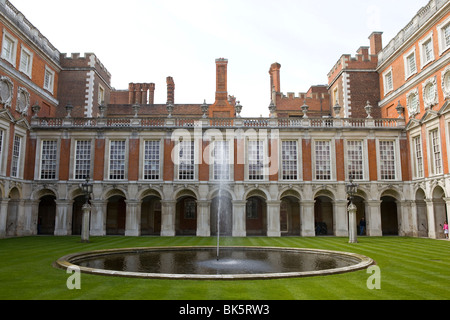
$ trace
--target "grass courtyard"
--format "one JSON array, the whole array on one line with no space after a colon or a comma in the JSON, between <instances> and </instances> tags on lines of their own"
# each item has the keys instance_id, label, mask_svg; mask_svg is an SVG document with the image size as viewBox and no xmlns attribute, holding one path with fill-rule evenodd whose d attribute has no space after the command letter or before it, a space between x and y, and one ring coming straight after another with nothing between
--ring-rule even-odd
<instances>
[{"instance_id":1,"label":"grass courtyard","mask_svg":"<svg viewBox=\"0 0 450 320\"><path fill-rule=\"evenodd\" d=\"M275 238L259 237L237 238L221 238L221 245L300 247L361 253L375 260L381 271L381 288L370 290L367 286L367 281L370 276L365 270L337 275L303 278L267 280L209 281L136 279L81 274L81 289L68 290L66 283L69 276L64 270L54 268L51 263L66 254L84 251L115 248L162 246L193 246L216 245L216 238L188 237L124 237L117 236L91 237L91 243L81 244L79 236L63 237L39 236L31 237L0 239L0 300L7 300L64 300L69 299L98 300L239 300L450 300L450 241L426 239L394 237L360 237L358 244L349 244L347 238L331 237L302 238L298 237Z\"/></svg>"}]
</instances>

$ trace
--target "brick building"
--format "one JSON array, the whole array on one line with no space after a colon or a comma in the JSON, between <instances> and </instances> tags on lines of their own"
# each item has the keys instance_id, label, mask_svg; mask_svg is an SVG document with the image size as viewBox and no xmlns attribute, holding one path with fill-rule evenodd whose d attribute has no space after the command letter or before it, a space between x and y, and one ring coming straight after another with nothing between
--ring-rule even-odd
<instances>
[{"instance_id":1,"label":"brick building","mask_svg":"<svg viewBox=\"0 0 450 320\"><path fill-rule=\"evenodd\" d=\"M207 237L216 233L218 203L221 202L221 233L232 236L264 235L271 236L293 235L308 236L322 235L348 236L348 223L346 186L351 179L359 184L355 199L358 218L366 217L368 236L394 235L442 237L438 224L445 218L448 190L447 123L449 3L441 0L431 0L399 35L383 49L380 31L370 35L370 47L361 47L354 58L344 54L328 73L328 85L311 86L307 93L285 95L281 92L280 63L271 64L269 73L271 104L267 110L268 117L244 118L239 115L242 107L227 91L227 58L215 59L216 88L214 104L182 104L175 97L175 79L167 76L167 102L160 104L154 102L155 83L130 83L128 89L116 90L110 87L111 75L94 54L60 54L8 0L0 2L0 22L3 26L0 65L1 84L0 119L1 150L0 155L0 237L45 234L63 235L80 234L84 195L79 185L88 176L92 181L90 235L119 234L129 236L152 235L171 236L188 234ZM427 45L430 38L434 45L434 59L423 64L417 61L417 72L405 80L402 61L406 63L412 48L428 57ZM430 105L432 94L426 94L427 105L422 99L423 90L435 82L436 97ZM417 89L419 105L414 107L410 92ZM423 172L416 169L417 159L422 159ZM384 81L393 79L389 92ZM409 110L417 112L412 119ZM406 109L397 108L398 102Z\"/></svg>"}]
</instances>

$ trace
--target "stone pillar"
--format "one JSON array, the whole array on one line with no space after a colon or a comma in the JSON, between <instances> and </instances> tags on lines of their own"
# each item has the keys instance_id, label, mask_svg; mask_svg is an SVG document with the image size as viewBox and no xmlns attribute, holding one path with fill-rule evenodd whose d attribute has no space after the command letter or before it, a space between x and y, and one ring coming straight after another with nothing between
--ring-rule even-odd
<instances>
[{"instance_id":1,"label":"stone pillar","mask_svg":"<svg viewBox=\"0 0 450 320\"><path fill-rule=\"evenodd\" d=\"M351 202L349 206L348 205L349 223L349 243L357 243L357 228L356 215L357 207Z\"/></svg>"},{"instance_id":2,"label":"stone pillar","mask_svg":"<svg viewBox=\"0 0 450 320\"><path fill-rule=\"evenodd\" d=\"M72 231L71 228L72 222L73 200L55 200L56 206L55 228L54 235L57 236L64 236L71 235Z\"/></svg>"},{"instance_id":3,"label":"stone pillar","mask_svg":"<svg viewBox=\"0 0 450 320\"><path fill-rule=\"evenodd\" d=\"M270 237L279 237L281 236L280 225L280 207L281 201L267 201L267 236Z\"/></svg>"},{"instance_id":4,"label":"stone pillar","mask_svg":"<svg viewBox=\"0 0 450 320\"><path fill-rule=\"evenodd\" d=\"M5 198L0 200L0 238L2 238L6 237L6 232L7 218L8 206L9 198Z\"/></svg>"},{"instance_id":5,"label":"stone pillar","mask_svg":"<svg viewBox=\"0 0 450 320\"><path fill-rule=\"evenodd\" d=\"M91 207L89 203L85 203L82 207L83 216L82 217L82 221L81 238L81 242L85 243L89 242L90 226L90 219Z\"/></svg>"},{"instance_id":6,"label":"stone pillar","mask_svg":"<svg viewBox=\"0 0 450 320\"><path fill-rule=\"evenodd\" d=\"M366 201L366 234L369 236L382 236L381 215L381 201L379 200L370 200Z\"/></svg>"},{"instance_id":7,"label":"stone pillar","mask_svg":"<svg viewBox=\"0 0 450 320\"><path fill-rule=\"evenodd\" d=\"M32 234L28 233L27 226L25 211L25 200L21 199L17 201L17 214L16 235L19 236L27 236ZM30 219L31 221L31 216Z\"/></svg>"},{"instance_id":8,"label":"stone pillar","mask_svg":"<svg viewBox=\"0 0 450 320\"><path fill-rule=\"evenodd\" d=\"M210 207L211 201L205 200L198 200L197 203L197 228L196 235L202 237L209 237L211 228L210 227Z\"/></svg>"},{"instance_id":9,"label":"stone pillar","mask_svg":"<svg viewBox=\"0 0 450 320\"><path fill-rule=\"evenodd\" d=\"M107 206L108 200L91 200L91 218L90 231L90 235L97 236L102 236L106 235L106 222Z\"/></svg>"},{"instance_id":10,"label":"stone pillar","mask_svg":"<svg viewBox=\"0 0 450 320\"><path fill-rule=\"evenodd\" d=\"M399 227L399 235L402 236L412 236L413 234L413 227L412 208L411 210L412 205L412 201L408 201L404 200L406 201L396 201L397 207Z\"/></svg>"},{"instance_id":11,"label":"stone pillar","mask_svg":"<svg viewBox=\"0 0 450 320\"><path fill-rule=\"evenodd\" d=\"M161 200L161 236L175 236L175 227L176 207L176 201L174 200Z\"/></svg>"},{"instance_id":12,"label":"stone pillar","mask_svg":"<svg viewBox=\"0 0 450 320\"><path fill-rule=\"evenodd\" d=\"M141 232L141 201L137 200L125 200L126 204L126 217L125 236L139 236Z\"/></svg>"},{"instance_id":13,"label":"stone pillar","mask_svg":"<svg viewBox=\"0 0 450 320\"><path fill-rule=\"evenodd\" d=\"M314 216L314 208L315 200L303 200L305 201L300 201L300 235L303 237L314 237L315 235Z\"/></svg>"},{"instance_id":14,"label":"stone pillar","mask_svg":"<svg viewBox=\"0 0 450 320\"><path fill-rule=\"evenodd\" d=\"M333 212L333 219L335 226L335 236L342 237L348 236L348 222L347 205L348 201L346 200L337 200L332 204L334 205Z\"/></svg>"},{"instance_id":15,"label":"stone pillar","mask_svg":"<svg viewBox=\"0 0 450 320\"><path fill-rule=\"evenodd\" d=\"M436 228L436 224L434 210L434 203L432 199L425 199L426 204L427 208L428 231L428 237L434 239L438 238L437 237Z\"/></svg>"},{"instance_id":16,"label":"stone pillar","mask_svg":"<svg viewBox=\"0 0 450 320\"><path fill-rule=\"evenodd\" d=\"M235 237L245 237L246 235L246 216L245 212L246 206L246 201L244 200L232 200L233 209L232 230L232 236Z\"/></svg>"}]
</instances>

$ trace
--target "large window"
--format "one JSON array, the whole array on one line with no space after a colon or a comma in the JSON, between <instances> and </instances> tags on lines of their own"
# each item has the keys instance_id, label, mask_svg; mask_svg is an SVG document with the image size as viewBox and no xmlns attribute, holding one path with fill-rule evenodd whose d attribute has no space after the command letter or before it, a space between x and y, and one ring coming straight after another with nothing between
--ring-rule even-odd
<instances>
[{"instance_id":1,"label":"large window","mask_svg":"<svg viewBox=\"0 0 450 320\"><path fill-rule=\"evenodd\" d=\"M40 179L51 180L56 179L57 157L57 141L53 140L43 140L41 150L41 164Z\"/></svg>"},{"instance_id":2,"label":"large window","mask_svg":"<svg viewBox=\"0 0 450 320\"><path fill-rule=\"evenodd\" d=\"M125 174L126 156L125 158L126 142L123 140L110 141L109 174L109 179L114 180L118 180L125 179Z\"/></svg>"},{"instance_id":3,"label":"large window","mask_svg":"<svg viewBox=\"0 0 450 320\"><path fill-rule=\"evenodd\" d=\"M45 69L44 80L44 84L43 88L47 90L52 93L53 93L54 81L54 75L55 75L54 71L53 71L47 67Z\"/></svg>"},{"instance_id":4,"label":"large window","mask_svg":"<svg viewBox=\"0 0 450 320\"><path fill-rule=\"evenodd\" d=\"M359 140L355 141L351 140L347 142L347 164L348 176L349 180L360 180L364 179L363 151L363 142Z\"/></svg>"},{"instance_id":5,"label":"large window","mask_svg":"<svg viewBox=\"0 0 450 320\"><path fill-rule=\"evenodd\" d=\"M412 51L408 52L404 58L405 64L405 79L407 79L412 75L416 73L417 73L417 68L415 54L414 48Z\"/></svg>"},{"instance_id":6,"label":"large window","mask_svg":"<svg viewBox=\"0 0 450 320\"><path fill-rule=\"evenodd\" d=\"M179 180L195 180L195 169L194 146L194 141L179 141L179 154L178 177Z\"/></svg>"},{"instance_id":7,"label":"large window","mask_svg":"<svg viewBox=\"0 0 450 320\"><path fill-rule=\"evenodd\" d=\"M23 47L22 46L20 60L19 70L31 78L32 66L33 55L32 52L27 49Z\"/></svg>"},{"instance_id":8,"label":"large window","mask_svg":"<svg viewBox=\"0 0 450 320\"><path fill-rule=\"evenodd\" d=\"M384 81L384 96L393 90L393 79L392 66L388 71L383 74Z\"/></svg>"},{"instance_id":9,"label":"large window","mask_svg":"<svg viewBox=\"0 0 450 320\"><path fill-rule=\"evenodd\" d=\"M10 63L14 66L16 65L16 61L17 43L17 39L16 39L6 32L4 30L3 39L2 50L1 57Z\"/></svg>"},{"instance_id":10,"label":"large window","mask_svg":"<svg viewBox=\"0 0 450 320\"><path fill-rule=\"evenodd\" d=\"M144 148L144 172L143 172L145 180L156 180L160 179L160 141L151 140L145 141Z\"/></svg>"},{"instance_id":11,"label":"large window","mask_svg":"<svg viewBox=\"0 0 450 320\"><path fill-rule=\"evenodd\" d=\"M282 180L298 180L298 158L297 145L297 141L282 141Z\"/></svg>"},{"instance_id":12,"label":"large window","mask_svg":"<svg viewBox=\"0 0 450 320\"><path fill-rule=\"evenodd\" d=\"M441 174L442 172L442 166L441 151L439 135L439 131L437 129L430 131L430 135L431 149L432 147L431 153L432 159L431 166L431 170L433 174Z\"/></svg>"},{"instance_id":13,"label":"large window","mask_svg":"<svg viewBox=\"0 0 450 320\"><path fill-rule=\"evenodd\" d=\"M421 60L421 66L422 68L427 64L433 61L434 61L434 57L433 38L433 32L431 32L430 35L421 41L419 41L420 52Z\"/></svg>"},{"instance_id":14,"label":"large window","mask_svg":"<svg viewBox=\"0 0 450 320\"><path fill-rule=\"evenodd\" d=\"M450 18L449 18L444 21L444 22L437 26L438 33L439 53L441 55L448 49L450 48Z\"/></svg>"},{"instance_id":15,"label":"large window","mask_svg":"<svg viewBox=\"0 0 450 320\"><path fill-rule=\"evenodd\" d=\"M331 141L315 141L315 180L331 180Z\"/></svg>"},{"instance_id":16,"label":"large window","mask_svg":"<svg viewBox=\"0 0 450 320\"><path fill-rule=\"evenodd\" d=\"M22 137L17 135L14 136L13 149L12 157L11 170L11 176L14 177L19 177L19 171L21 152Z\"/></svg>"},{"instance_id":17,"label":"large window","mask_svg":"<svg viewBox=\"0 0 450 320\"><path fill-rule=\"evenodd\" d=\"M249 180L264 180L264 142L259 140L258 141L252 140L248 142L248 176Z\"/></svg>"},{"instance_id":18,"label":"large window","mask_svg":"<svg viewBox=\"0 0 450 320\"><path fill-rule=\"evenodd\" d=\"M381 180L392 180L396 179L396 169L395 162L396 164L395 150L395 146L394 141L379 141L380 152L379 156L380 158L380 176Z\"/></svg>"},{"instance_id":19,"label":"large window","mask_svg":"<svg viewBox=\"0 0 450 320\"><path fill-rule=\"evenodd\" d=\"M230 156L229 141L214 141L214 145L213 160L214 158L213 172L214 180L230 180L230 163L229 158Z\"/></svg>"},{"instance_id":20,"label":"large window","mask_svg":"<svg viewBox=\"0 0 450 320\"><path fill-rule=\"evenodd\" d=\"M90 176L91 160L91 141L87 140L76 140L75 158L75 162L74 179L80 180L85 179Z\"/></svg>"},{"instance_id":21,"label":"large window","mask_svg":"<svg viewBox=\"0 0 450 320\"><path fill-rule=\"evenodd\" d=\"M424 176L423 163L423 157L422 146L421 137L419 136L413 138L414 155L415 161L415 176L416 178L420 178Z\"/></svg>"}]
</instances>

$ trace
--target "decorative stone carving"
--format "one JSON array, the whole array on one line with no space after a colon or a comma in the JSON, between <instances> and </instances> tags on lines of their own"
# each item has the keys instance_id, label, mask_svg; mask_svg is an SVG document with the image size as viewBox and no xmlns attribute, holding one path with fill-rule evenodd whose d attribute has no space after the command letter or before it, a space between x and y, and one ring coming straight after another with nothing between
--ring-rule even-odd
<instances>
[{"instance_id":1,"label":"decorative stone carving","mask_svg":"<svg viewBox=\"0 0 450 320\"><path fill-rule=\"evenodd\" d=\"M413 117L420 112L419 102L419 98L418 89L416 88L408 93L407 96L407 106L408 112L410 117Z\"/></svg>"},{"instance_id":2,"label":"decorative stone carving","mask_svg":"<svg viewBox=\"0 0 450 320\"><path fill-rule=\"evenodd\" d=\"M0 103L5 105L3 106L6 107L11 107L12 100L13 94L13 87L14 87L13 83L10 78L1 75L0 80Z\"/></svg>"},{"instance_id":3,"label":"decorative stone carving","mask_svg":"<svg viewBox=\"0 0 450 320\"><path fill-rule=\"evenodd\" d=\"M444 94L444 99L449 99L450 97L450 66L448 66L442 73L442 90Z\"/></svg>"},{"instance_id":4,"label":"decorative stone carving","mask_svg":"<svg viewBox=\"0 0 450 320\"><path fill-rule=\"evenodd\" d=\"M425 109L426 109L430 108L438 103L437 85L436 78L437 77L433 77L429 79L428 79L424 82L422 86L423 90L423 95L424 105Z\"/></svg>"},{"instance_id":5,"label":"decorative stone carving","mask_svg":"<svg viewBox=\"0 0 450 320\"><path fill-rule=\"evenodd\" d=\"M30 104L30 95L28 91L24 88L19 86L18 91L17 97L16 110L19 112L23 115L27 115Z\"/></svg>"}]
</instances>

